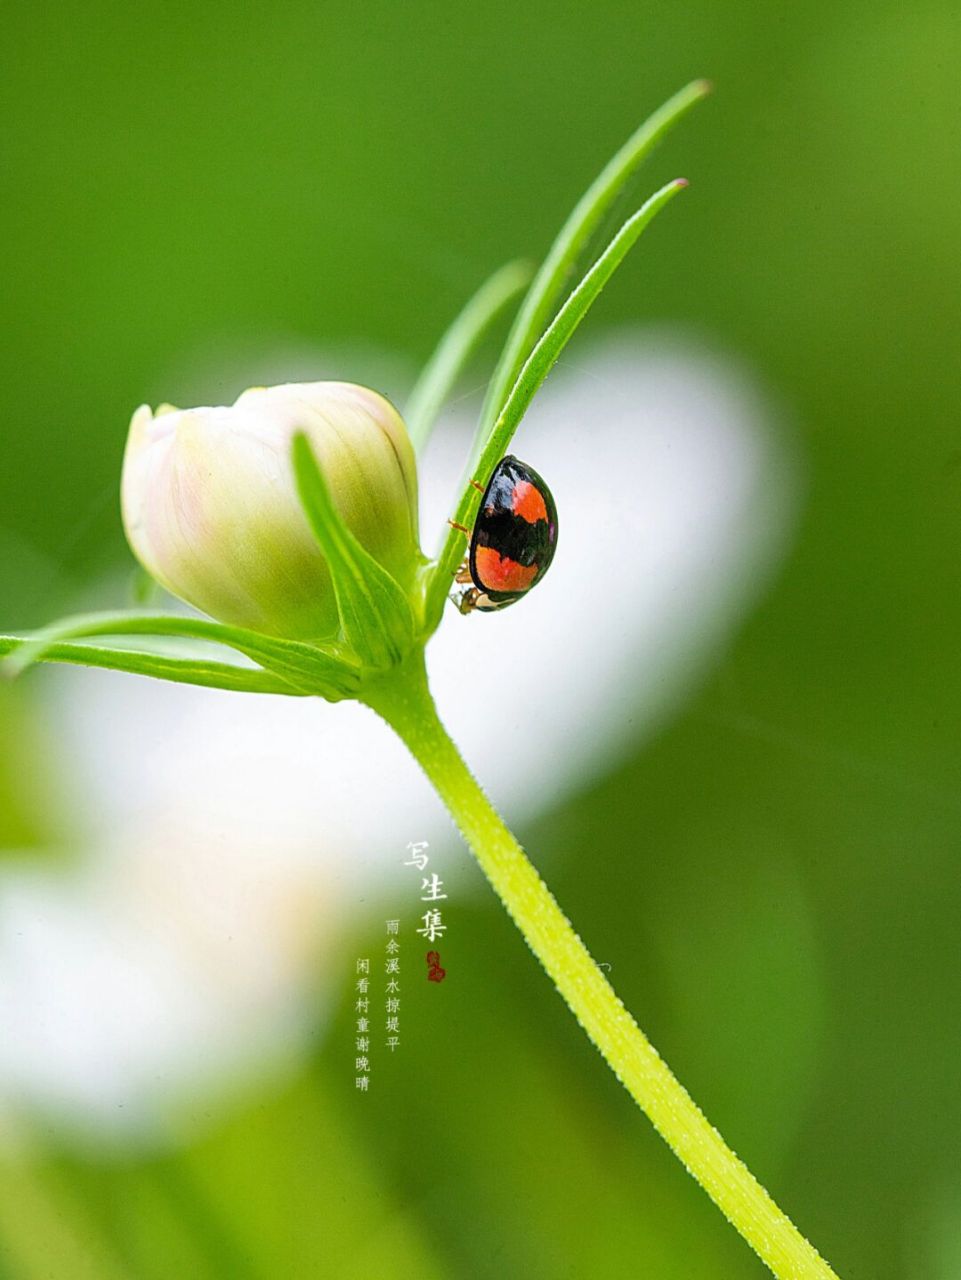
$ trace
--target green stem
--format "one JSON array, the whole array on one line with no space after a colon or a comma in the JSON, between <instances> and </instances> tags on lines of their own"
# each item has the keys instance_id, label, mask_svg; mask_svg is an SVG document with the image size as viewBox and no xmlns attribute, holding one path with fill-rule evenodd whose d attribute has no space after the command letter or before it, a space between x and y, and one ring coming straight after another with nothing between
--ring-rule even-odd
<instances>
[{"instance_id":1,"label":"green stem","mask_svg":"<svg viewBox=\"0 0 961 1280\"><path fill-rule=\"evenodd\" d=\"M422 655L417 653L405 667L364 690L364 700L395 730L414 756L443 801L508 912L576 1018L614 1072L681 1161L774 1274L784 1280L837 1280L836 1274L807 1241L711 1125L626 1010L539 875L470 772L440 720L427 684Z\"/></svg>"}]
</instances>

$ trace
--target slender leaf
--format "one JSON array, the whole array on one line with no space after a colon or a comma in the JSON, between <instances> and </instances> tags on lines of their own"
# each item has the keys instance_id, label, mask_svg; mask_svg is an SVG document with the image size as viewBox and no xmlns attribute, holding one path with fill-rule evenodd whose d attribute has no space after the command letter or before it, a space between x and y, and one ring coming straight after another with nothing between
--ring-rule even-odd
<instances>
[{"instance_id":1,"label":"slender leaf","mask_svg":"<svg viewBox=\"0 0 961 1280\"><path fill-rule=\"evenodd\" d=\"M303 433L298 433L293 440L293 463L299 495L309 522L327 561L334 587L345 642L363 662L374 668L385 668L398 662L409 650L414 636L414 620L406 595L389 573L367 552L341 518L307 438Z\"/></svg>"},{"instance_id":2,"label":"slender leaf","mask_svg":"<svg viewBox=\"0 0 961 1280\"><path fill-rule=\"evenodd\" d=\"M479 454L528 355L548 324L560 299L568 287L579 256L626 184L661 139L687 112L711 91L711 83L705 80L696 80L681 90L649 117L631 136L612 158L578 202L556 238L530 288L511 331L489 388L480 419L475 457Z\"/></svg>"},{"instance_id":3,"label":"slender leaf","mask_svg":"<svg viewBox=\"0 0 961 1280\"><path fill-rule=\"evenodd\" d=\"M176 615L143 615L132 612L86 614L68 618L23 638L17 651L2 661L7 675L15 676L32 664L43 660L51 647L58 642L89 637L153 635L202 640L224 645L241 653L288 682L297 690L334 699L350 695L358 685L358 672L341 654L306 643L286 640L200 618Z\"/></svg>"},{"instance_id":4,"label":"slender leaf","mask_svg":"<svg viewBox=\"0 0 961 1280\"><path fill-rule=\"evenodd\" d=\"M496 422L483 454L480 469L483 476L492 471L504 452L534 396L593 303L644 229L677 193L687 187L687 180L678 179L661 188L623 225L602 254L573 291L526 361Z\"/></svg>"},{"instance_id":5,"label":"slender leaf","mask_svg":"<svg viewBox=\"0 0 961 1280\"><path fill-rule=\"evenodd\" d=\"M260 669L247 669L231 664L179 658L164 655L89 645L81 643L57 642L45 649L39 661L46 663L64 663L126 672L190 685L222 689L235 692L266 693L293 696L305 696L302 691L280 678ZM25 641L18 637L0 636L0 656L14 653Z\"/></svg>"},{"instance_id":6,"label":"slender leaf","mask_svg":"<svg viewBox=\"0 0 961 1280\"><path fill-rule=\"evenodd\" d=\"M406 408L405 418L416 452L421 453L426 445L441 408L486 333L506 308L530 282L533 270L527 262L515 261L504 266L487 280L469 301L444 335L424 369L413 390Z\"/></svg>"},{"instance_id":7,"label":"slender leaf","mask_svg":"<svg viewBox=\"0 0 961 1280\"><path fill-rule=\"evenodd\" d=\"M455 523L469 529L476 515L482 491L507 447L532 399L585 315L641 233L657 214L688 183L680 178L660 189L626 222L571 294L526 361L488 438L475 472L479 489L469 482L465 487L455 516ZM427 591L427 619L439 616L453 576L463 555L465 534L452 525L448 530L441 554L428 580Z\"/></svg>"}]
</instances>

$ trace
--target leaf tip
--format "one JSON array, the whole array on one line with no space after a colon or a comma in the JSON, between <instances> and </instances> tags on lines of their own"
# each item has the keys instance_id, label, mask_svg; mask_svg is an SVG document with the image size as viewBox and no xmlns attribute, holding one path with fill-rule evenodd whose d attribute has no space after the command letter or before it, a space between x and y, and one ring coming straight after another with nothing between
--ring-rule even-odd
<instances>
[{"instance_id":1,"label":"leaf tip","mask_svg":"<svg viewBox=\"0 0 961 1280\"><path fill-rule=\"evenodd\" d=\"M695 90L702 96L708 96L714 91L715 85L713 81L707 78L699 78L693 82Z\"/></svg>"},{"instance_id":2,"label":"leaf tip","mask_svg":"<svg viewBox=\"0 0 961 1280\"><path fill-rule=\"evenodd\" d=\"M292 433L290 444L290 454L296 485L303 504L305 500L305 491L307 486L317 490L324 482L310 441L305 431L298 429Z\"/></svg>"},{"instance_id":3,"label":"leaf tip","mask_svg":"<svg viewBox=\"0 0 961 1280\"><path fill-rule=\"evenodd\" d=\"M677 178L671 185L678 190L686 189L690 184L688 179L684 178Z\"/></svg>"}]
</instances>

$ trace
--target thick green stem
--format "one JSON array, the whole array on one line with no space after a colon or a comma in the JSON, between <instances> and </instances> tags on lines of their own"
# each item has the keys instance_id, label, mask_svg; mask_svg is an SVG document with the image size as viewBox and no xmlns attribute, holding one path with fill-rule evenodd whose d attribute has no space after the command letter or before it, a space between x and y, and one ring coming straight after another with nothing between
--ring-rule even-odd
<instances>
[{"instance_id":1,"label":"thick green stem","mask_svg":"<svg viewBox=\"0 0 961 1280\"><path fill-rule=\"evenodd\" d=\"M537 872L468 769L440 721L427 685L422 659L418 653L405 668L365 691L364 699L402 738L443 800L502 902L570 1009L617 1076L671 1148L767 1266L781 1280L837 1280L836 1274L792 1223L714 1129L628 1013Z\"/></svg>"}]
</instances>

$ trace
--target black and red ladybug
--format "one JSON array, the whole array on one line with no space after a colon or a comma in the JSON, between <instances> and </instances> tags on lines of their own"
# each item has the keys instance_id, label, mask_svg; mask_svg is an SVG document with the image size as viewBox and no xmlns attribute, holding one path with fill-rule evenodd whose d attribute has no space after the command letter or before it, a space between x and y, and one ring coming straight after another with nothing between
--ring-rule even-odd
<instances>
[{"instance_id":1,"label":"black and red ladybug","mask_svg":"<svg viewBox=\"0 0 961 1280\"><path fill-rule=\"evenodd\" d=\"M456 601L461 612L500 610L515 602L528 593L545 574L553 559L558 535L558 520L555 502L549 488L536 471L515 457L507 454L498 464L486 488L470 538L469 553L455 579L459 584L473 583Z\"/></svg>"}]
</instances>

